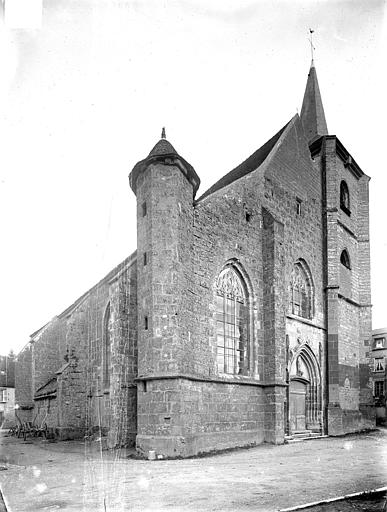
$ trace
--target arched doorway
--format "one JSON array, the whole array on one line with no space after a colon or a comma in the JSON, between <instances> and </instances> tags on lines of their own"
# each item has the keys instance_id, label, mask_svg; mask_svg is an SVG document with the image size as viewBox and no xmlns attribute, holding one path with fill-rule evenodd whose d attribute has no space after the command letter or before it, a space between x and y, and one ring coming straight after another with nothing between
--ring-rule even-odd
<instances>
[{"instance_id":1,"label":"arched doorway","mask_svg":"<svg viewBox=\"0 0 387 512\"><path fill-rule=\"evenodd\" d=\"M306 402L307 386L307 382L300 379L292 379L290 383L290 388L289 392L290 396L290 403L289 420L290 428L291 432L298 432L306 430Z\"/></svg>"},{"instance_id":2,"label":"arched doorway","mask_svg":"<svg viewBox=\"0 0 387 512\"><path fill-rule=\"evenodd\" d=\"M311 348L305 344L296 351L293 358L290 366L289 391L289 410L288 408L289 433L291 434L304 431L321 432L321 410L322 406L321 393L321 380L320 369L316 358Z\"/></svg>"}]
</instances>

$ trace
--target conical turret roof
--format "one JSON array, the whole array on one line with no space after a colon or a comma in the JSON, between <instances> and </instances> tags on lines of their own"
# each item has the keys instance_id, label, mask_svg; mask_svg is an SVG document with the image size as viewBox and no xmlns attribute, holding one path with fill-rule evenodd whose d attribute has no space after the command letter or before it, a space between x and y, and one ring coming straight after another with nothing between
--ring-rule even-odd
<instances>
[{"instance_id":1,"label":"conical turret roof","mask_svg":"<svg viewBox=\"0 0 387 512\"><path fill-rule=\"evenodd\" d=\"M178 154L170 142L164 138L163 138L158 141L149 154L148 157L167 155L178 155Z\"/></svg>"},{"instance_id":2,"label":"conical turret roof","mask_svg":"<svg viewBox=\"0 0 387 512\"><path fill-rule=\"evenodd\" d=\"M301 112L301 119L306 136L309 142L310 142L319 137L324 135L328 135L328 130L320 92L317 77L317 75L313 60L312 61L305 90Z\"/></svg>"},{"instance_id":3,"label":"conical turret roof","mask_svg":"<svg viewBox=\"0 0 387 512\"><path fill-rule=\"evenodd\" d=\"M162 133L162 137L156 144L146 158L135 165L129 176L130 185L136 194L136 182L139 175L141 173L151 164L157 162L161 162L167 165L176 165L181 170L193 187L193 193L195 196L200 183L200 179L193 168L184 158L180 156L169 141L165 137L165 129L163 128Z\"/></svg>"}]
</instances>

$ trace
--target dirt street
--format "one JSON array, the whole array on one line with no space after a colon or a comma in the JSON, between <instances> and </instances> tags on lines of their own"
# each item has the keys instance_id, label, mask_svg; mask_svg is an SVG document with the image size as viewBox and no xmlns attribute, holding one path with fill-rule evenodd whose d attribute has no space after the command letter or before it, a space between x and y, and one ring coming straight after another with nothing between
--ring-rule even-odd
<instances>
[{"instance_id":1,"label":"dirt street","mask_svg":"<svg viewBox=\"0 0 387 512\"><path fill-rule=\"evenodd\" d=\"M57 510L83 512L164 511L231 511L238 510L275 511L352 493L385 487L387 478L387 430L380 430L364 434L312 440L280 446L266 445L195 459L150 461L129 459L125 451L108 452L81 442L64 442L52 443L39 439L25 441L2 434L0 461L0 485L9 512L26 512L46 510Z\"/></svg>"}]
</instances>

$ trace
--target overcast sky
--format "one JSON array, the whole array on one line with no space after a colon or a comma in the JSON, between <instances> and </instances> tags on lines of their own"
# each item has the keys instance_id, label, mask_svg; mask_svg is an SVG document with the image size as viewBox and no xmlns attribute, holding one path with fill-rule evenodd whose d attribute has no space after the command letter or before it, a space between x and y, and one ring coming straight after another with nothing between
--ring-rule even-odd
<instances>
[{"instance_id":1,"label":"overcast sky","mask_svg":"<svg viewBox=\"0 0 387 512\"><path fill-rule=\"evenodd\" d=\"M366 174L370 175L372 284L374 328L387 326L387 311L384 293L387 289L385 212L387 172L384 154L386 143L386 47L385 2L368 0L353 1L168 0L43 0L41 27L15 29L6 17L0 28L0 190L1 354L20 350L28 341L28 336L66 308L136 248L135 199L126 179L134 164L145 157L159 138L162 126L166 126L167 137L181 155L192 164L202 181L199 194L256 150L300 110L310 62L308 27L315 28L315 61L329 132L338 136Z\"/></svg>"}]
</instances>

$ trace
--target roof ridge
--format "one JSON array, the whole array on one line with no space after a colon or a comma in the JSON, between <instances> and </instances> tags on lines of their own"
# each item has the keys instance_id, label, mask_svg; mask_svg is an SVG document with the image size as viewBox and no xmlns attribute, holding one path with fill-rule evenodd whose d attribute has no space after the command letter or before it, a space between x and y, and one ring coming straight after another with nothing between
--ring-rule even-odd
<instances>
[{"instance_id":1,"label":"roof ridge","mask_svg":"<svg viewBox=\"0 0 387 512\"><path fill-rule=\"evenodd\" d=\"M237 180L256 170L264 163L284 131L294 118L293 118L285 124L278 132L240 164L224 176L214 184L205 192L200 197L197 201L198 202L219 190L227 186Z\"/></svg>"}]
</instances>

